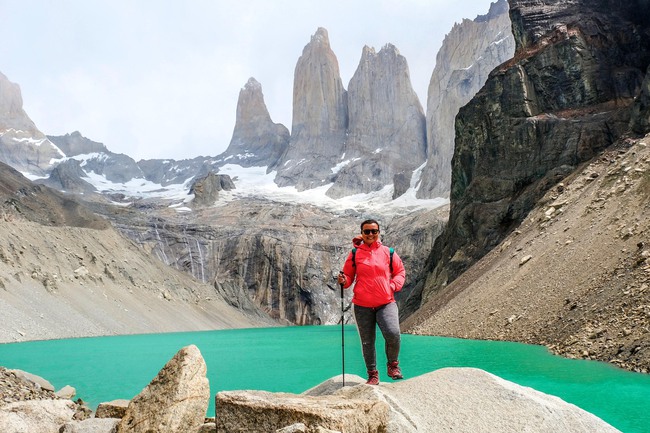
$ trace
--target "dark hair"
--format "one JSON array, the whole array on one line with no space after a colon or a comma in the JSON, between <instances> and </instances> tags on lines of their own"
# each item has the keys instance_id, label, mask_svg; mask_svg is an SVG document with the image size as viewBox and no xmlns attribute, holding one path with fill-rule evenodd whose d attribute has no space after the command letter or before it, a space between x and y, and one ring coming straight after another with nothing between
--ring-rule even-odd
<instances>
[{"instance_id":1,"label":"dark hair","mask_svg":"<svg viewBox=\"0 0 650 433\"><path fill-rule=\"evenodd\" d=\"M376 220L372 219L368 219L368 220L363 221L360 226L361 230L363 230L364 225L369 224L376 224L379 230L380 227L379 224Z\"/></svg>"}]
</instances>

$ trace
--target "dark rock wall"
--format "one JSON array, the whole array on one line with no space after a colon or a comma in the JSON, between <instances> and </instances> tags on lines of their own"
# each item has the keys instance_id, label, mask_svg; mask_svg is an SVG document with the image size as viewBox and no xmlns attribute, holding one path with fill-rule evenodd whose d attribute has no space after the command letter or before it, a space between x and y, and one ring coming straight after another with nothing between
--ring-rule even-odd
<instances>
[{"instance_id":1,"label":"dark rock wall","mask_svg":"<svg viewBox=\"0 0 650 433\"><path fill-rule=\"evenodd\" d=\"M452 175L450 219L444 234L439 238L429 259L423 282L414 293L409 303L410 311L435 293L438 288L453 280L492 248L524 218L543 193L584 162L595 156L604 149L617 143L628 133L635 97L641 93L643 78L650 62L650 14L638 15L648 10L648 2L578 1L526 1L510 0L510 12L517 49L514 58L491 73L485 86L459 113L456 122L456 147L452 162Z\"/></svg>"}]
</instances>

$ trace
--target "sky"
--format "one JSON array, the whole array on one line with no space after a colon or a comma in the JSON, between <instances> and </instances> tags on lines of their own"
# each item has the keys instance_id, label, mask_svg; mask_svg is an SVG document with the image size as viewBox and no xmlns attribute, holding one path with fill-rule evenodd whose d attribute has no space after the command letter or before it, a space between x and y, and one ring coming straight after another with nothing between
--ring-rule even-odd
<instances>
[{"instance_id":1,"label":"sky","mask_svg":"<svg viewBox=\"0 0 650 433\"><path fill-rule=\"evenodd\" d=\"M238 94L251 76L261 83L266 104L273 121L291 128L294 69L304 47L319 27L327 28L331 47L338 60L342 80L346 89L358 65L364 44L379 50L388 43L394 44L408 62L413 87L426 111L426 93L438 50L454 24L488 13L491 0L59 0L0 0L0 72L21 88L24 110L42 132L48 135L61 135L77 131L89 139L105 144L110 151L129 155L135 159L184 159L199 156L217 156L227 148L234 129Z\"/></svg>"}]
</instances>

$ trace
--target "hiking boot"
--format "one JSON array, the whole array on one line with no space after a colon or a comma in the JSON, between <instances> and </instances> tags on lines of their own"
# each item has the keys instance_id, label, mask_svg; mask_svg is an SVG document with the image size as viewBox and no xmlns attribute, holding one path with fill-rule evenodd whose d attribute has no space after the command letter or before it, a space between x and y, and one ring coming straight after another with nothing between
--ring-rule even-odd
<instances>
[{"instance_id":1,"label":"hiking boot","mask_svg":"<svg viewBox=\"0 0 650 433\"><path fill-rule=\"evenodd\" d=\"M368 375L368 379L366 383L366 384L373 385L378 385L379 383L379 372L376 370L369 370L367 371Z\"/></svg>"},{"instance_id":2,"label":"hiking boot","mask_svg":"<svg viewBox=\"0 0 650 433\"><path fill-rule=\"evenodd\" d=\"M399 362L400 361L394 361L392 362L388 362L387 365L387 372L388 376L392 378L394 380L402 379L403 377L400 367L398 366Z\"/></svg>"}]
</instances>

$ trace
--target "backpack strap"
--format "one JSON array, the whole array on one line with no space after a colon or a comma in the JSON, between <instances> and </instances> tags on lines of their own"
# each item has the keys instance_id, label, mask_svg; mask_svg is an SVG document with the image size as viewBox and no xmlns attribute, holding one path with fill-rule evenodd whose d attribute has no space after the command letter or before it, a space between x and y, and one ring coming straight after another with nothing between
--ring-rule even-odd
<instances>
[{"instance_id":1,"label":"backpack strap","mask_svg":"<svg viewBox=\"0 0 650 433\"><path fill-rule=\"evenodd\" d=\"M355 258L356 250L358 249L354 248L353 248L351 252L352 256L352 266L355 267L356 267Z\"/></svg>"}]
</instances>

